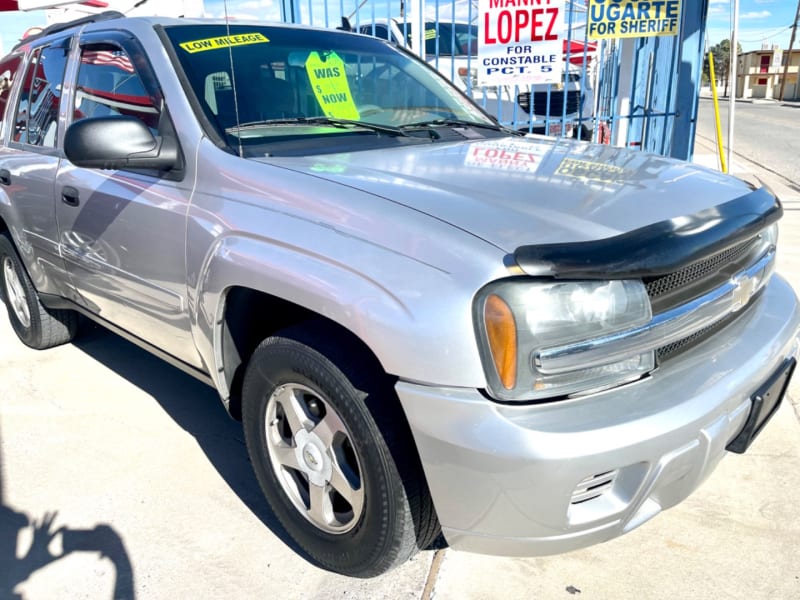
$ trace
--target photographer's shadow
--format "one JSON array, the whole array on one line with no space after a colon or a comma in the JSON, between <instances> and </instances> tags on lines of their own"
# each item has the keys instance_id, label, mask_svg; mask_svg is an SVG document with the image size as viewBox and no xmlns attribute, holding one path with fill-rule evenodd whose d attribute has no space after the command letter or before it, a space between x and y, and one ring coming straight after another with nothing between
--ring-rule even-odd
<instances>
[{"instance_id":1,"label":"photographer's shadow","mask_svg":"<svg viewBox=\"0 0 800 600\"><path fill-rule=\"evenodd\" d=\"M6 505L3 498L2 461L0 461L0 598L7 599L21 598L15 590L39 570L75 552L99 553L99 557L108 559L114 567L115 577L112 599L116 600L131 599L135 597L132 565L122 538L110 525L100 524L91 529L73 529L67 526L53 527L57 513L46 513L41 519L33 519L23 512L17 511ZM30 543L23 541L26 533L30 533ZM52 550L60 543L60 550Z\"/></svg>"}]
</instances>

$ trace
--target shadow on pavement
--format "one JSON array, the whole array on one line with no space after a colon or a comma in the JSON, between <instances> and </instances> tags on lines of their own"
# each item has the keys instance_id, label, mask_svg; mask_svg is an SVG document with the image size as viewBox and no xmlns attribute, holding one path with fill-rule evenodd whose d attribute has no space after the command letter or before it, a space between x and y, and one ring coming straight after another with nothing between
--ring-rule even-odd
<instances>
[{"instance_id":1,"label":"shadow on pavement","mask_svg":"<svg viewBox=\"0 0 800 600\"><path fill-rule=\"evenodd\" d=\"M248 457L241 425L227 414L215 390L120 337L92 323L82 322L80 336L73 342L74 346L154 398L169 416L183 429L192 435L218 473L249 510L271 530L281 541L306 560L311 560L288 534L272 512L259 487Z\"/></svg>"},{"instance_id":2,"label":"shadow on pavement","mask_svg":"<svg viewBox=\"0 0 800 600\"><path fill-rule=\"evenodd\" d=\"M105 524L99 524L91 529L72 529L67 526L53 528L57 513L47 513L40 519L35 519L6 505L3 494L3 471L2 458L0 454L0 598L13 599L21 597L14 591L16 587L30 578L34 573L74 552L84 552L99 553L100 558L108 558L114 566L115 574L113 596L114 600L131 599L135 597L133 568L122 538L113 528ZM30 544L21 543L22 533L30 528ZM51 547L60 535L61 552L53 552Z\"/></svg>"}]
</instances>

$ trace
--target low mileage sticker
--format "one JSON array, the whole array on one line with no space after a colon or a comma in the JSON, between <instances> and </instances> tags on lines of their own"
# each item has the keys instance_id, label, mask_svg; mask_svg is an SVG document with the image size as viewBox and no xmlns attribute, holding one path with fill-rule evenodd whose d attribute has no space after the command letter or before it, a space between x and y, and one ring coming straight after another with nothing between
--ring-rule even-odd
<instances>
[{"instance_id":1,"label":"low mileage sticker","mask_svg":"<svg viewBox=\"0 0 800 600\"><path fill-rule=\"evenodd\" d=\"M190 53L226 48L230 47L262 43L268 43L269 39L262 34L253 32L242 34L209 38L184 42L179 44L181 48Z\"/></svg>"}]
</instances>

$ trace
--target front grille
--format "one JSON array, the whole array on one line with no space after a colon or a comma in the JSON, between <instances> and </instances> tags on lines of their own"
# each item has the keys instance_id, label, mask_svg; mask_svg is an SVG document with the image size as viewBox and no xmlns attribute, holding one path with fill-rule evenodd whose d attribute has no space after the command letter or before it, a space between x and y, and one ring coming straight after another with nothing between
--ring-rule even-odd
<instances>
[{"instance_id":1,"label":"front grille","mask_svg":"<svg viewBox=\"0 0 800 600\"><path fill-rule=\"evenodd\" d=\"M715 289L752 264L764 253L765 249L761 236L755 236L727 249L695 262L677 271L661 276L643 279L655 314L661 313L690 301ZM737 312L682 339L659 348L655 351L658 361L662 362L687 350L713 335L739 316Z\"/></svg>"},{"instance_id":2,"label":"front grille","mask_svg":"<svg viewBox=\"0 0 800 600\"><path fill-rule=\"evenodd\" d=\"M740 267L739 262L748 255L760 238L755 237L705 259L693 263L684 268L669 274L655 278L645 278L644 282L649 296L652 300L676 290L717 274L722 270L728 271L725 267L729 265Z\"/></svg>"},{"instance_id":3,"label":"front grille","mask_svg":"<svg viewBox=\"0 0 800 600\"><path fill-rule=\"evenodd\" d=\"M687 337L657 349L656 354L659 363L691 348L713 335L735 319L738 315L734 314L728 316L713 324L702 329Z\"/></svg>"},{"instance_id":4,"label":"front grille","mask_svg":"<svg viewBox=\"0 0 800 600\"><path fill-rule=\"evenodd\" d=\"M564 113L565 91L551 91L549 94L550 98L549 111L548 113L548 92L533 92L533 114L538 115L557 117L562 117ZM580 110L580 91L570 91L566 93L566 114L570 115ZM531 92L523 92L517 95L517 102L523 111L530 114L531 106Z\"/></svg>"}]
</instances>

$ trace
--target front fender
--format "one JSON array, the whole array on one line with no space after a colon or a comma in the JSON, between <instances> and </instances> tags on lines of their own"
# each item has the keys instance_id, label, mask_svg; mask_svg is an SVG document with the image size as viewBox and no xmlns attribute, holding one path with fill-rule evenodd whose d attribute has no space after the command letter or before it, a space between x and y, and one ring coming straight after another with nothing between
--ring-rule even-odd
<instances>
[{"instance_id":1,"label":"front fender","mask_svg":"<svg viewBox=\"0 0 800 600\"><path fill-rule=\"evenodd\" d=\"M222 395L226 396L227 388L222 376L221 334L226 291L234 287L243 287L276 296L336 322L356 335L371 349L387 372L409 380L449 386L485 387L485 381L474 337L471 308L477 282L463 281L447 272L409 257L318 226L315 231L296 239L314 240L316 250L279 240L233 235L218 239L205 260L199 280L193 327L199 350L209 365L213 365L212 374Z\"/></svg>"}]
</instances>

